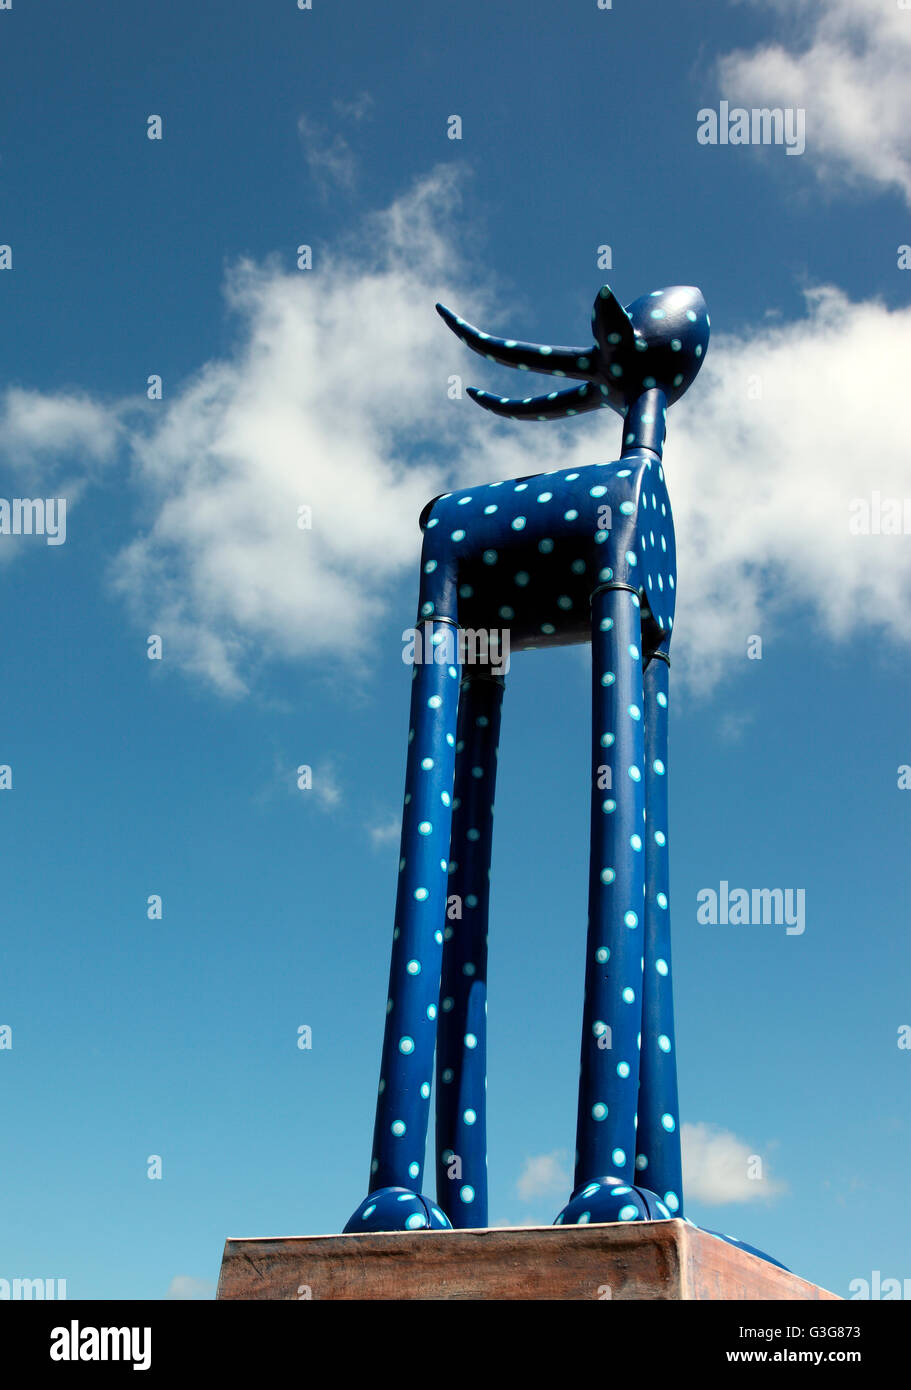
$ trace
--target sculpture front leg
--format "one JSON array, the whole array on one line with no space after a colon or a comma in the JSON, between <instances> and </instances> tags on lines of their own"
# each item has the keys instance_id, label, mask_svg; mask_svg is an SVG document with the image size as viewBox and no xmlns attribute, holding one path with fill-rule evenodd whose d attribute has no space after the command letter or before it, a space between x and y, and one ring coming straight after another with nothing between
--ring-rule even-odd
<instances>
[{"instance_id":1,"label":"sculpture front leg","mask_svg":"<svg viewBox=\"0 0 911 1390\"><path fill-rule=\"evenodd\" d=\"M589 910L574 1192L569 1204L556 1220L562 1223L632 1219L650 1214L633 1190L642 998L643 914L645 894L645 823L644 749L640 604L637 596L626 584L604 584L592 596L592 775Z\"/></svg>"},{"instance_id":2,"label":"sculpture front leg","mask_svg":"<svg viewBox=\"0 0 911 1390\"><path fill-rule=\"evenodd\" d=\"M454 1228L485 1227L488 1221L486 1131L487 942L491 852L496 766L504 682L487 668L475 668L463 682L459 709L449 891L451 906L445 925L436 1075L437 1198Z\"/></svg>"},{"instance_id":3,"label":"sculpture front leg","mask_svg":"<svg viewBox=\"0 0 911 1390\"><path fill-rule=\"evenodd\" d=\"M345 1226L346 1232L447 1227L449 1223L434 1202L420 1196L429 1113L446 903L459 680L455 626L436 620L422 627L433 639L414 666L399 875L387 1011L368 1196Z\"/></svg>"}]
</instances>

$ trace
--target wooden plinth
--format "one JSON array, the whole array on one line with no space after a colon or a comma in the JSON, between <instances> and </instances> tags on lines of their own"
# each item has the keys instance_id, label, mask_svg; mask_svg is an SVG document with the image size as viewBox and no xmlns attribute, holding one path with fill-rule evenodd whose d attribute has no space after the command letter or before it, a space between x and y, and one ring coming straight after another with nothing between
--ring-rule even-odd
<instances>
[{"instance_id":1,"label":"wooden plinth","mask_svg":"<svg viewBox=\"0 0 911 1390\"><path fill-rule=\"evenodd\" d=\"M561 1300L826 1300L838 1297L680 1220L576 1226L227 1240L217 1293L218 1300Z\"/></svg>"}]
</instances>

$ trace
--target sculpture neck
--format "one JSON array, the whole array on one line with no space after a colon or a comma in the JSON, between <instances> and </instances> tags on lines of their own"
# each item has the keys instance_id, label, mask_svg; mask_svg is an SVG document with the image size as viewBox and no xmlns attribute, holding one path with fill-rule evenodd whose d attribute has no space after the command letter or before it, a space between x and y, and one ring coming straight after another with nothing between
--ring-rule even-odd
<instances>
[{"instance_id":1,"label":"sculpture neck","mask_svg":"<svg viewBox=\"0 0 911 1390\"><path fill-rule=\"evenodd\" d=\"M644 390L631 404L624 419L622 456L647 450L660 461L666 432L666 395L658 386Z\"/></svg>"}]
</instances>

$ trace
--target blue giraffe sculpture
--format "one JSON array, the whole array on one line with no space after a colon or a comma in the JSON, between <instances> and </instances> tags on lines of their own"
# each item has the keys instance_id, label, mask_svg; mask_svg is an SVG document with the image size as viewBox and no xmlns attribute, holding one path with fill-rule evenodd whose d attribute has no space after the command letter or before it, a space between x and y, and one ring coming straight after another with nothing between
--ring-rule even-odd
<instances>
[{"instance_id":1,"label":"blue giraffe sculpture","mask_svg":"<svg viewBox=\"0 0 911 1390\"><path fill-rule=\"evenodd\" d=\"M669 649L674 621L676 578L674 528L662 462L668 408L692 385L707 349L711 325L701 291L679 286L653 291L624 308L607 285L595 297L590 347L556 347L491 337L437 304L442 319L465 344L495 363L581 382L544 396L511 399L469 387L471 398L494 414L517 420L551 420L609 407L624 418L619 459L446 493L425 506L418 621L425 640L413 667L406 784L389 991L368 1195L345 1227L346 1232L486 1227L487 1222L486 1089L486 976L489 879L497 751L504 683L500 662L466 659L464 634L509 632L510 651L586 642L592 647L591 840L584 999L574 1186L557 1224L683 1217L669 922L667 755ZM437 1201L421 1195L435 1060Z\"/></svg>"}]
</instances>

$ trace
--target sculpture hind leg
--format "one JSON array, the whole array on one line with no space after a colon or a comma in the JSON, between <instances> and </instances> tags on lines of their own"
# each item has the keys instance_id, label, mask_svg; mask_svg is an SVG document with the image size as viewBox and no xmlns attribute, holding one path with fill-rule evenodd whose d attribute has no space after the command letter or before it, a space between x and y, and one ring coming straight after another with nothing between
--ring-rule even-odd
<instances>
[{"instance_id":1,"label":"sculpture hind leg","mask_svg":"<svg viewBox=\"0 0 911 1390\"><path fill-rule=\"evenodd\" d=\"M409 739L398 886L387 1011L375 1127L369 1193L344 1228L346 1232L446 1227L449 1223L435 1204L420 1195L428 1124L445 917L459 685L459 672L454 625L436 620L432 624L432 643L413 667Z\"/></svg>"},{"instance_id":2,"label":"sculpture hind leg","mask_svg":"<svg viewBox=\"0 0 911 1390\"><path fill-rule=\"evenodd\" d=\"M483 1227L487 1224L486 1087L487 940L491 852L496 766L504 682L487 668L474 668L462 684L459 709L450 857L449 904L444 932L440 1015L438 1025L436 1079L437 1200L454 1228Z\"/></svg>"},{"instance_id":3,"label":"sculpture hind leg","mask_svg":"<svg viewBox=\"0 0 911 1390\"><path fill-rule=\"evenodd\" d=\"M683 1215L682 1178L671 965L668 850L668 660L659 649L647 663L643 677L644 696L646 781L646 876L642 1042L640 1069L636 1165L638 1179L660 1195L672 1215Z\"/></svg>"}]
</instances>

